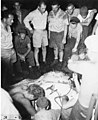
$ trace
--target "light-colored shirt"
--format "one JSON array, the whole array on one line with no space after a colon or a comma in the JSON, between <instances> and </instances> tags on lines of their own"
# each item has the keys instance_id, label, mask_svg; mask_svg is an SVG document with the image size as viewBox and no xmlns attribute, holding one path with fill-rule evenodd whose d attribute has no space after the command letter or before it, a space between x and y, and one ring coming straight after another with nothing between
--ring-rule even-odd
<instances>
[{"instance_id":1,"label":"light-colored shirt","mask_svg":"<svg viewBox=\"0 0 98 120\"><path fill-rule=\"evenodd\" d=\"M1 21L1 52L3 48L4 49L9 49L13 48L12 38L12 34L10 26L9 25L8 30L9 31L5 30L3 23Z\"/></svg>"},{"instance_id":2,"label":"light-colored shirt","mask_svg":"<svg viewBox=\"0 0 98 120\"><path fill-rule=\"evenodd\" d=\"M69 30L68 34L70 38L73 37L77 39L78 35L81 35L82 33L82 25L79 23L78 23L76 28L74 28L74 29L70 27L70 24L69 26Z\"/></svg>"},{"instance_id":3,"label":"light-colored shirt","mask_svg":"<svg viewBox=\"0 0 98 120\"><path fill-rule=\"evenodd\" d=\"M81 10L77 8L76 7L71 15L69 13L68 15L67 9L65 12L67 16L68 22L69 23L71 18L73 17L77 17L79 15L80 11Z\"/></svg>"},{"instance_id":4,"label":"light-colored shirt","mask_svg":"<svg viewBox=\"0 0 98 120\"><path fill-rule=\"evenodd\" d=\"M88 108L89 106L90 101L92 94L98 94L98 63L94 63L89 61L75 61L77 62L72 62L68 64L68 68L75 72L82 74L82 78L80 90L79 95L79 101L81 105Z\"/></svg>"},{"instance_id":5,"label":"light-colored shirt","mask_svg":"<svg viewBox=\"0 0 98 120\"><path fill-rule=\"evenodd\" d=\"M32 29L29 23L31 20L31 22L33 25L34 29L41 30L46 29L47 20L47 16L48 14L46 10L45 13L41 14L41 12L37 9L31 12L25 17L24 22L25 26L30 30L32 30Z\"/></svg>"},{"instance_id":6,"label":"light-colored shirt","mask_svg":"<svg viewBox=\"0 0 98 120\"><path fill-rule=\"evenodd\" d=\"M65 24L68 24L65 12L63 10L59 9L59 10L56 15L55 15L53 11L50 11L48 19L49 25L49 31L57 32L61 32L64 31L65 27Z\"/></svg>"},{"instance_id":7,"label":"light-colored shirt","mask_svg":"<svg viewBox=\"0 0 98 120\"><path fill-rule=\"evenodd\" d=\"M21 120L20 115L18 111L13 104L12 98L10 96L5 90L1 88L1 119L4 120L4 118L7 120L15 120L13 119L18 120L20 120L20 118Z\"/></svg>"},{"instance_id":8,"label":"light-colored shirt","mask_svg":"<svg viewBox=\"0 0 98 120\"><path fill-rule=\"evenodd\" d=\"M97 25L96 33L94 34L98 35L98 27ZM98 22L98 12L95 18Z\"/></svg>"},{"instance_id":9,"label":"light-colored shirt","mask_svg":"<svg viewBox=\"0 0 98 120\"><path fill-rule=\"evenodd\" d=\"M91 12L92 12L92 10L88 10L88 13L87 15L86 18L83 18L79 13L78 18L80 21L81 23L87 21L87 19L91 17ZM89 21L88 21L89 22ZM90 23L89 23L90 24Z\"/></svg>"}]
</instances>

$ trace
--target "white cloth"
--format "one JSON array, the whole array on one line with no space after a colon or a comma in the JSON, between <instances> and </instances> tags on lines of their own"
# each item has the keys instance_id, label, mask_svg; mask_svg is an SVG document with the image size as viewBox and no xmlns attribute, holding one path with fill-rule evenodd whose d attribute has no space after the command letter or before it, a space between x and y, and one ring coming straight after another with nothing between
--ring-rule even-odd
<instances>
[{"instance_id":1,"label":"white cloth","mask_svg":"<svg viewBox=\"0 0 98 120\"><path fill-rule=\"evenodd\" d=\"M12 98L10 96L5 90L1 88L1 114L2 120L13 120L11 119L16 120L20 120L20 118L21 120L20 115L18 111L13 104Z\"/></svg>"},{"instance_id":2,"label":"white cloth","mask_svg":"<svg viewBox=\"0 0 98 120\"><path fill-rule=\"evenodd\" d=\"M48 14L46 10L45 13L41 14L41 12L37 9L31 12L25 17L24 22L25 26L30 30L32 30L32 29L29 23L31 20L31 22L33 25L34 29L36 29L41 30L46 29L47 20L47 16Z\"/></svg>"},{"instance_id":3,"label":"white cloth","mask_svg":"<svg viewBox=\"0 0 98 120\"><path fill-rule=\"evenodd\" d=\"M98 63L95 63L97 64L90 62L92 61L74 61L76 62L71 62L68 64L68 68L73 71L77 73L80 73L82 76L81 86L79 94L79 101L81 105L88 108L89 106L89 104L92 94L98 94Z\"/></svg>"},{"instance_id":4,"label":"white cloth","mask_svg":"<svg viewBox=\"0 0 98 120\"><path fill-rule=\"evenodd\" d=\"M96 52L98 52L98 35L90 35L92 36L88 36L85 41L85 44L87 48L91 51Z\"/></svg>"},{"instance_id":5,"label":"white cloth","mask_svg":"<svg viewBox=\"0 0 98 120\"><path fill-rule=\"evenodd\" d=\"M98 27L97 25L96 33L94 34L98 35ZM98 12L95 18L98 22Z\"/></svg>"},{"instance_id":6,"label":"white cloth","mask_svg":"<svg viewBox=\"0 0 98 120\"><path fill-rule=\"evenodd\" d=\"M12 38L12 34L10 26L8 27L8 31L6 31L2 22L1 23L1 49L9 49L13 48Z\"/></svg>"}]
</instances>

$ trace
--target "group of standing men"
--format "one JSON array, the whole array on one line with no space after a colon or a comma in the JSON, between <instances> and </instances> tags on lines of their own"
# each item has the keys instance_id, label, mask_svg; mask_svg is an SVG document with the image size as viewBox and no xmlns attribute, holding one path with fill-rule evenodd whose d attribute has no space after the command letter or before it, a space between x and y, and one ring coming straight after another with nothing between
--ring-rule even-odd
<instances>
[{"instance_id":1,"label":"group of standing men","mask_svg":"<svg viewBox=\"0 0 98 120\"><path fill-rule=\"evenodd\" d=\"M57 0L53 1L51 6L52 10L48 13L46 10L46 4L44 1L40 1L39 5L38 5L37 9L31 12L30 12L27 16L26 11L22 11L20 8L20 3L16 2L14 7L15 7L14 15L17 15L18 22L13 24L14 28L13 30L14 34L13 34L15 39L14 41L15 47L16 53L13 48L12 38L12 34L10 29L10 25L13 23L13 19L16 20L16 17L14 16L10 13L8 15L6 14L2 17L1 38L2 38L1 43L1 58L5 61L11 62L10 66L14 62L15 64L16 60L16 54L17 53L18 58L24 61L27 59L29 63L29 68L33 67L36 63L36 65L39 69L40 66L38 52L39 54L39 48L42 48L43 63L47 64L46 63L46 59L47 51L46 46L48 46L54 49L54 60L52 64L51 63L52 66L59 62L62 67L64 68L67 64L68 59L72 56L72 52L77 52L83 45L85 39L88 35L88 32L90 24L94 16L94 14L98 11L95 9L90 10L85 6L81 7L80 9L76 9L73 4L69 4L67 7L66 11L63 11L60 7L60 6ZM33 53L31 53L31 42L29 38L33 33L32 41L34 49L34 55L33 57ZM48 33L46 28L48 22ZM35 62L34 64L34 60L35 58ZM28 35L29 37L26 36ZM49 36L49 41L48 39Z\"/></svg>"},{"instance_id":2,"label":"group of standing men","mask_svg":"<svg viewBox=\"0 0 98 120\"><path fill-rule=\"evenodd\" d=\"M96 9L90 10L85 6L81 7L81 9L75 9L74 5L73 4L69 4L66 11L63 11L60 7L59 3L57 1L53 1L51 6L52 8L52 9L49 14L49 16L46 10L46 6L45 2L41 1L39 4L37 9L31 12L25 17L24 22L25 26L29 29L32 34L33 32L33 39L34 55L36 66L39 66L40 65L38 59L39 48L43 47L42 48L43 62L46 63L46 47L49 43L49 47L53 48L54 50L54 60L52 64L53 65L57 63L59 57L59 61L62 65L62 62L64 62L63 65L64 67L64 64L67 64L68 58L71 57L72 53L72 52L76 52L80 44L80 46L82 46L86 37L88 36L88 32L89 26L94 16L94 15L97 11ZM48 21L48 31L49 41L48 41L46 28L47 24ZM32 27L30 25L30 21L32 25L33 23L33 30ZM65 46L63 45L66 44Z\"/></svg>"}]
</instances>

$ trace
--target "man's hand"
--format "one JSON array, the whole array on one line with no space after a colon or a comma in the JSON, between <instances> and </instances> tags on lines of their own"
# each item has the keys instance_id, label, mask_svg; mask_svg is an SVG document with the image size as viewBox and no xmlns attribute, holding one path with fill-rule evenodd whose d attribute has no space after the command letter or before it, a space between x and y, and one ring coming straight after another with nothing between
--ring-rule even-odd
<instances>
[{"instance_id":1,"label":"man's hand","mask_svg":"<svg viewBox=\"0 0 98 120\"><path fill-rule=\"evenodd\" d=\"M20 59L23 61L25 61L25 56L21 55L20 54Z\"/></svg>"}]
</instances>

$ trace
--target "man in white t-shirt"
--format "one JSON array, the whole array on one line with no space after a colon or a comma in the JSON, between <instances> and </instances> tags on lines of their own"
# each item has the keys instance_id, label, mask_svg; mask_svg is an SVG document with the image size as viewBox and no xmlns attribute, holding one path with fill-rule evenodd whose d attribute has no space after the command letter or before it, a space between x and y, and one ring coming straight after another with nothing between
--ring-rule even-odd
<instances>
[{"instance_id":1,"label":"man in white t-shirt","mask_svg":"<svg viewBox=\"0 0 98 120\"><path fill-rule=\"evenodd\" d=\"M62 70L66 71L65 70L66 65L67 67L68 60L71 56L73 52L77 52L78 50L78 48L81 36L82 32L82 25L80 23L79 19L76 17L72 17L70 21L70 23L68 29L68 33L67 42L64 49L64 54L63 61Z\"/></svg>"},{"instance_id":2,"label":"man in white t-shirt","mask_svg":"<svg viewBox=\"0 0 98 120\"><path fill-rule=\"evenodd\" d=\"M39 69L40 66L38 58L39 48L43 48L42 49L43 63L46 63L46 47L48 44L47 33L46 29L47 21L47 16L48 14L46 10L46 5L44 1L40 1L39 5L38 5L37 9L31 12L25 17L24 22L25 26L30 30L31 34L33 34L33 42L34 52L34 56L36 64L36 65ZM30 25L30 21L33 26L33 30L32 27Z\"/></svg>"},{"instance_id":3,"label":"man in white t-shirt","mask_svg":"<svg viewBox=\"0 0 98 120\"><path fill-rule=\"evenodd\" d=\"M97 79L98 73L98 37L96 35L92 35L92 36L87 37L85 41L85 43L87 47L88 50L87 53L89 60L83 61L69 61L68 68L77 73L83 74L82 75L82 79L79 95L79 97L76 104L75 104L73 108L70 116L70 120L85 120L87 115L90 101L93 94L98 94L98 77Z\"/></svg>"},{"instance_id":4,"label":"man in white t-shirt","mask_svg":"<svg viewBox=\"0 0 98 120\"><path fill-rule=\"evenodd\" d=\"M95 35L93 34L98 35L98 12L95 18L96 22L94 26L92 34Z\"/></svg>"},{"instance_id":5,"label":"man in white t-shirt","mask_svg":"<svg viewBox=\"0 0 98 120\"><path fill-rule=\"evenodd\" d=\"M82 6L80 9L80 15L79 13L78 17L83 27L83 31L82 36L81 43L84 43L85 40L89 34L90 29L92 20L93 20L94 14L98 11L96 9L88 10L87 6Z\"/></svg>"}]
</instances>

